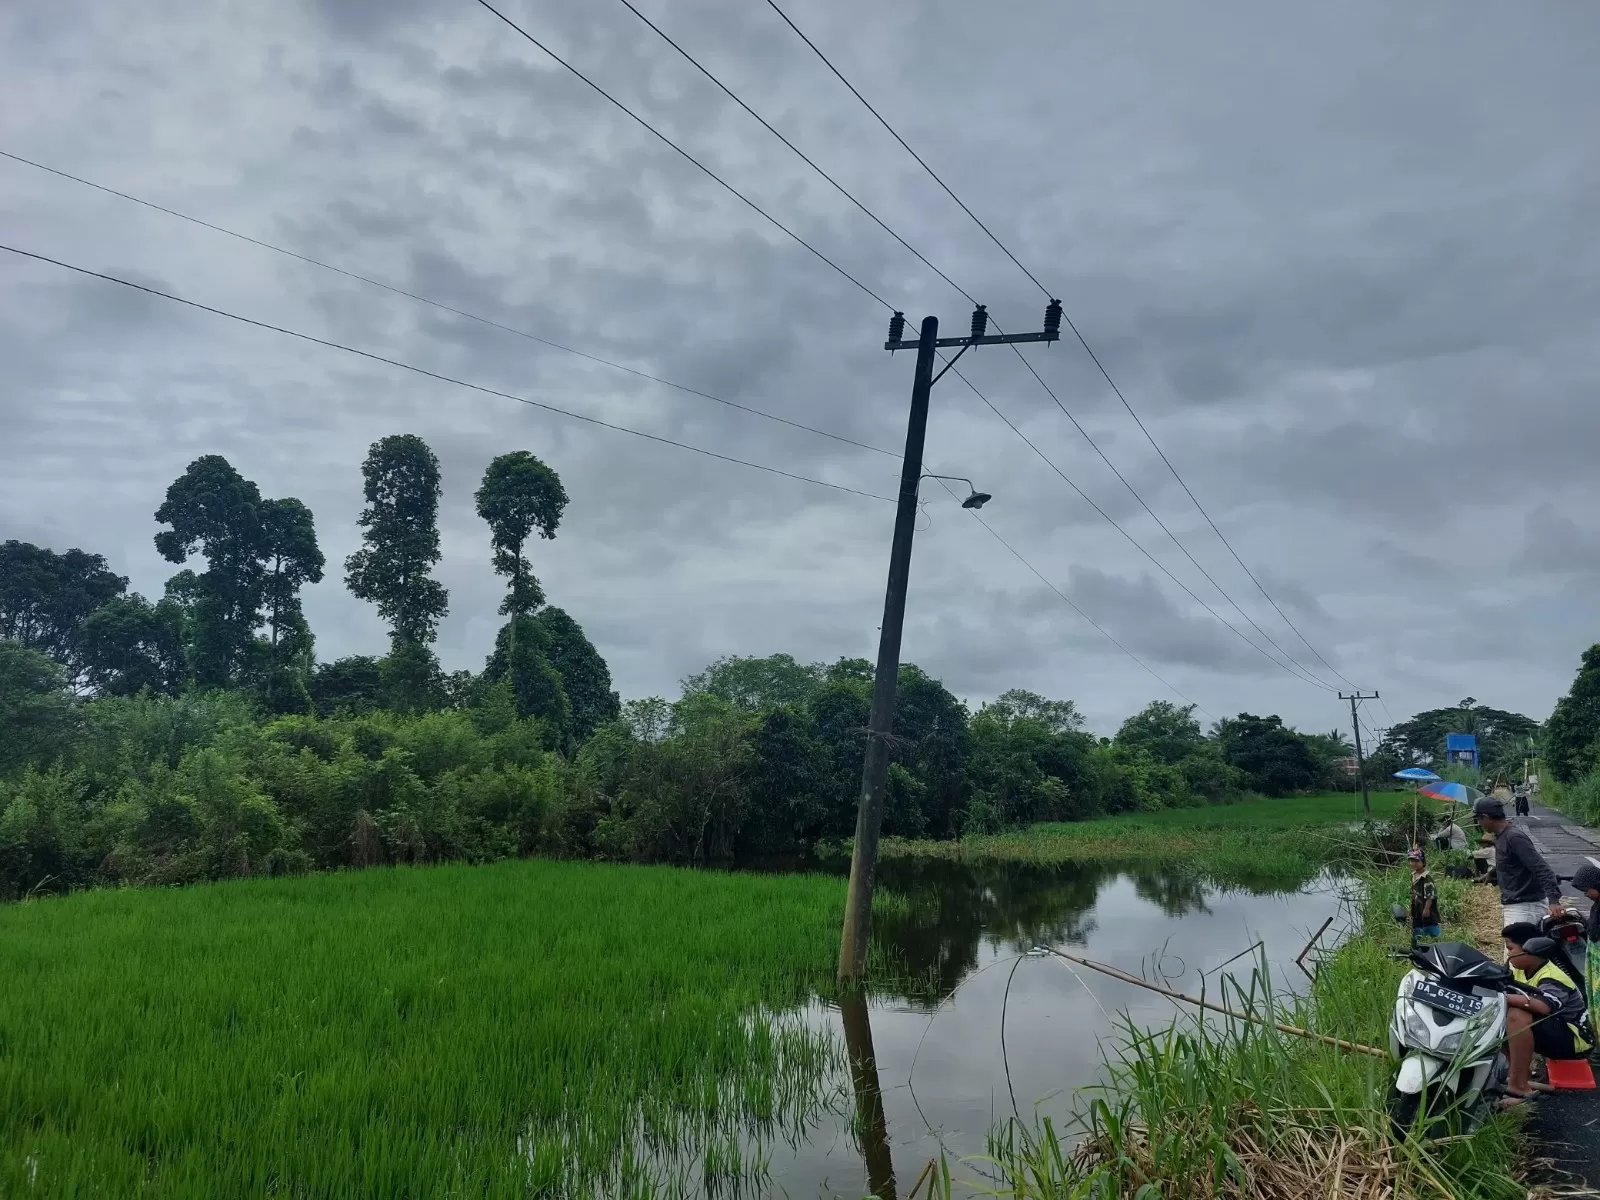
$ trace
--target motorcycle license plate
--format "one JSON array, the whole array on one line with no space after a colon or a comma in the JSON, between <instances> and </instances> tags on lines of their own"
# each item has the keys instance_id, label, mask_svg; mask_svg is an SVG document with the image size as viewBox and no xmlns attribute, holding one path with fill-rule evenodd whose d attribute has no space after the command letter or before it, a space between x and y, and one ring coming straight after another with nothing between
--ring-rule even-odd
<instances>
[{"instance_id":1,"label":"motorcycle license plate","mask_svg":"<svg viewBox=\"0 0 1600 1200\"><path fill-rule=\"evenodd\" d=\"M1412 999L1432 1007L1463 1017L1471 1016L1483 1007L1484 1001L1481 997L1467 995L1445 987L1432 980L1420 980L1413 986Z\"/></svg>"}]
</instances>

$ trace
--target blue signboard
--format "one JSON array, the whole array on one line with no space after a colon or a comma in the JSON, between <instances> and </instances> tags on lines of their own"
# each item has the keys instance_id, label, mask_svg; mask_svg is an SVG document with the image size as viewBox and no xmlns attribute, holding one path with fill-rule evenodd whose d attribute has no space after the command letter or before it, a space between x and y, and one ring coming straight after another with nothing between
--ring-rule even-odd
<instances>
[{"instance_id":1,"label":"blue signboard","mask_svg":"<svg viewBox=\"0 0 1600 1200\"><path fill-rule=\"evenodd\" d=\"M1477 768L1479 764L1477 742L1474 734L1448 733L1446 737L1446 757L1449 763L1458 763Z\"/></svg>"}]
</instances>

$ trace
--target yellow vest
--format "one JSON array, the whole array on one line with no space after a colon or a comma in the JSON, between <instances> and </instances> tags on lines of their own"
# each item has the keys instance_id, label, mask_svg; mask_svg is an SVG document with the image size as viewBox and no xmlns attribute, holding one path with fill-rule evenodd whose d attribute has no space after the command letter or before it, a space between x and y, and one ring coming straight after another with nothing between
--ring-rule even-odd
<instances>
[{"instance_id":1,"label":"yellow vest","mask_svg":"<svg viewBox=\"0 0 1600 1200\"><path fill-rule=\"evenodd\" d=\"M1542 967L1530 977L1516 967L1512 969L1513 976L1518 982L1535 987L1543 980L1550 979L1572 989L1582 995L1582 991L1569 975L1553 961L1546 961ZM1591 1047L1576 1024L1566 1022L1574 1037L1574 1048L1581 1053L1586 1053Z\"/></svg>"}]
</instances>

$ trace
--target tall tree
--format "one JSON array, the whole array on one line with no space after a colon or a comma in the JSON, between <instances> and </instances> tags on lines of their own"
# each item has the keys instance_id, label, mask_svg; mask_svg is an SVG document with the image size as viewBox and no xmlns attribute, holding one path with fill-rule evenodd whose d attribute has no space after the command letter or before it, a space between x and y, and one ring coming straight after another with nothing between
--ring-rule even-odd
<instances>
[{"instance_id":1,"label":"tall tree","mask_svg":"<svg viewBox=\"0 0 1600 1200\"><path fill-rule=\"evenodd\" d=\"M74 717L72 701L61 666L41 651L0 639L0 731L0 778L17 773L30 764L44 766L66 749Z\"/></svg>"},{"instance_id":2,"label":"tall tree","mask_svg":"<svg viewBox=\"0 0 1600 1200\"><path fill-rule=\"evenodd\" d=\"M1538 723L1531 718L1478 703L1475 697L1468 697L1455 706L1421 712L1390 728L1383 743L1408 764L1438 765L1444 762L1446 733L1469 733L1477 736L1480 762L1486 765L1503 756L1508 746L1519 746L1538 731ZM1514 755L1520 760L1520 750L1513 750Z\"/></svg>"},{"instance_id":3,"label":"tall tree","mask_svg":"<svg viewBox=\"0 0 1600 1200\"><path fill-rule=\"evenodd\" d=\"M262 517L262 499L256 484L243 478L221 455L207 455L195 460L169 488L155 519L172 527L155 535L155 546L170 562L183 563L198 550L207 560L207 570L194 578L192 620L193 669L196 681L202 687L226 687L238 682L250 669L263 595L266 555Z\"/></svg>"},{"instance_id":4,"label":"tall tree","mask_svg":"<svg viewBox=\"0 0 1600 1200\"><path fill-rule=\"evenodd\" d=\"M366 507L357 523L364 528L364 546L346 559L346 583L353 595L375 604L381 616L391 625L393 643L427 645L435 639L438 623L448 611L448 591L429 574L440 558L437 516L441 490L439 462L424 440L412 434L387 436L372 444L363 465Z\"/></svg>"},{"instance_id":5,"label":"tall tree","mask_svg":"<svg viewBox=\"0 0 1600 1200\"><path fill-rule=\"evenodd\" d=\"M74 548L59 554L44 547L10 539L0 545L0 637L46 653L76 672L79 665L83 620L103 603L124 593L128 580L108 570L104 557Z\"/></svg>"},{"instance_id":6,"label":"tall tree","mask_svg":"<svg viewBox=\"0 0 1600 1200\"><path fill-rule=\"evenodd\" d=\"M1196 706L1192 704L1180 706L1166 700L1156 700L1123 722L1115 738L1117 745L1143 749L1159 762L1173 764L1200 750L1205 743L1198 721L1193 716Z\"/></svg>"},{"instance_id":7,"label":"tall tree","mask_svg":"<svg viewBox=\"0 0 1600 1200\"><path fill-rule=\"evenodd\" d=\"M487 660L484 678L492 682L510 681L519 717L536 717L545 723L551 747L567 741L572 732L573 707L565 689L563 677L551 660L551 637L538 617L513 615L499 631L494 650Z\"/></svg>"},{"instance_id":8,"label":"tall tree","mask_svg":"<svg viewBox=\"0 0 1600 1200\"><path fill-rule=\"evenodd\" d=\"M784 705L803 706L822 684L827 669L821 664L800 664L790 654L780 653L764 657L728 655L717 659L701 671L684 679L681 684L683 692L702 691L715 695L742 710L751 712L768 710Z\"/></svg>"},{"instance_id":9,"label":"tall tree","mask_svg":"<svg viewBox=\"0 0 1600 1200\"><path fill-rule=\"evenodd\" d=\"M545 652L550 663L559 674L570 705L570 734L578 743L587 740L599 726L616 719L620 714L620 699L612 687L608 666L604 659L588 639L580 625L562 609L551 606L543 609L535 618L542 627L547 638Z\"/></svg>"},{"instance_id":10,"label":"tall tree","mask_svg":"<svg viewBox=\"0 0 1600 1200\"><path fill-rule=\"evenodd\" d=\"M1545 727L1545 755L1556 778L1564 782L1572 782L1600 765L1600 644L1592 646L1583 653L1579 669L1569 692L1558 701Z\"/></svg>"},{"instance_id":11,"label":"tall tree","mask_svg":"<svg viewBox=\"0 0 1600 1200\"><path fill-rule=\"evenodd\" d=\"M175 694L182 690L186 675L185 646L185 617L179 602L167 597L152 605L143 596L137 593L108 600L85 619L83 631L83 659L85 682L101 695L132 695L146 688L158 694Z\"/></svg>"},{"instance_id":12,"label":"tall tree","mask_svg":"<svg viewBox=\"0 0 1600 1200\"><path fill-rule=\"evenodd\" d=\"M1311 787L1317 781L1318 765L1305 739L1275 715L1264 717L1242 713L1234 718L1226 718L1216 724L1214 734L1228 763L1245 774L1247 785L1270 796L1282 796Z\"/></svg>"},{"instance_id":13,"label":"tall tree","mask_svg":"<svg viewBox=\"0 0 1600 1200\"><path fill-rule=\"evenodd\" d=\"M530 614L544 602L543 591L522 551L527 540L535 531L543 539L553 539L568 499L557 473L528 451L515 451L496 457L488 467L475 497L478 513L490 527L495 571L510 579L510 590L499 611L512 616Z\"/></svg>"},{"instance_id":14,"label":"tall tree","mask_svg":"<svg viewBox=\"0 0 1600 1200\"><path fill-rule=\"evenodd\" d=\"M318 545L311 511L297 498L264 501L261 512L266 569L263 585L265 616L275 666L297 664L308 670L313 641L302 611L299 592L303 585L322 581L325 558Z\"/></svg>"}]
</instances>

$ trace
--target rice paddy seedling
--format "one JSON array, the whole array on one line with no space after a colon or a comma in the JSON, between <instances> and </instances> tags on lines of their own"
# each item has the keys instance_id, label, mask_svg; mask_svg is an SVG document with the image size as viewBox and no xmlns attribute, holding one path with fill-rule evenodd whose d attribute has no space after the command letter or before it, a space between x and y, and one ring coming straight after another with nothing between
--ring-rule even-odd
<instances>
[{"instance_id":1,"label":"rice paddy seedling","mask_svg":"<svg viewBox=\"0 0 1600 1200\"><path fill-rule=\"evenodd\" d=\"M778 1015L829 986L843 882L816 875L767 876L526 860L481 867L400 868L163 890L100 890L0 910L0 1195L157 1197L652 1196L699 1189L719 1195L754 1194L766 1170L764 1143L811 1120L841 1067L834 1042Z\"/></svg>"}]
</instances>

